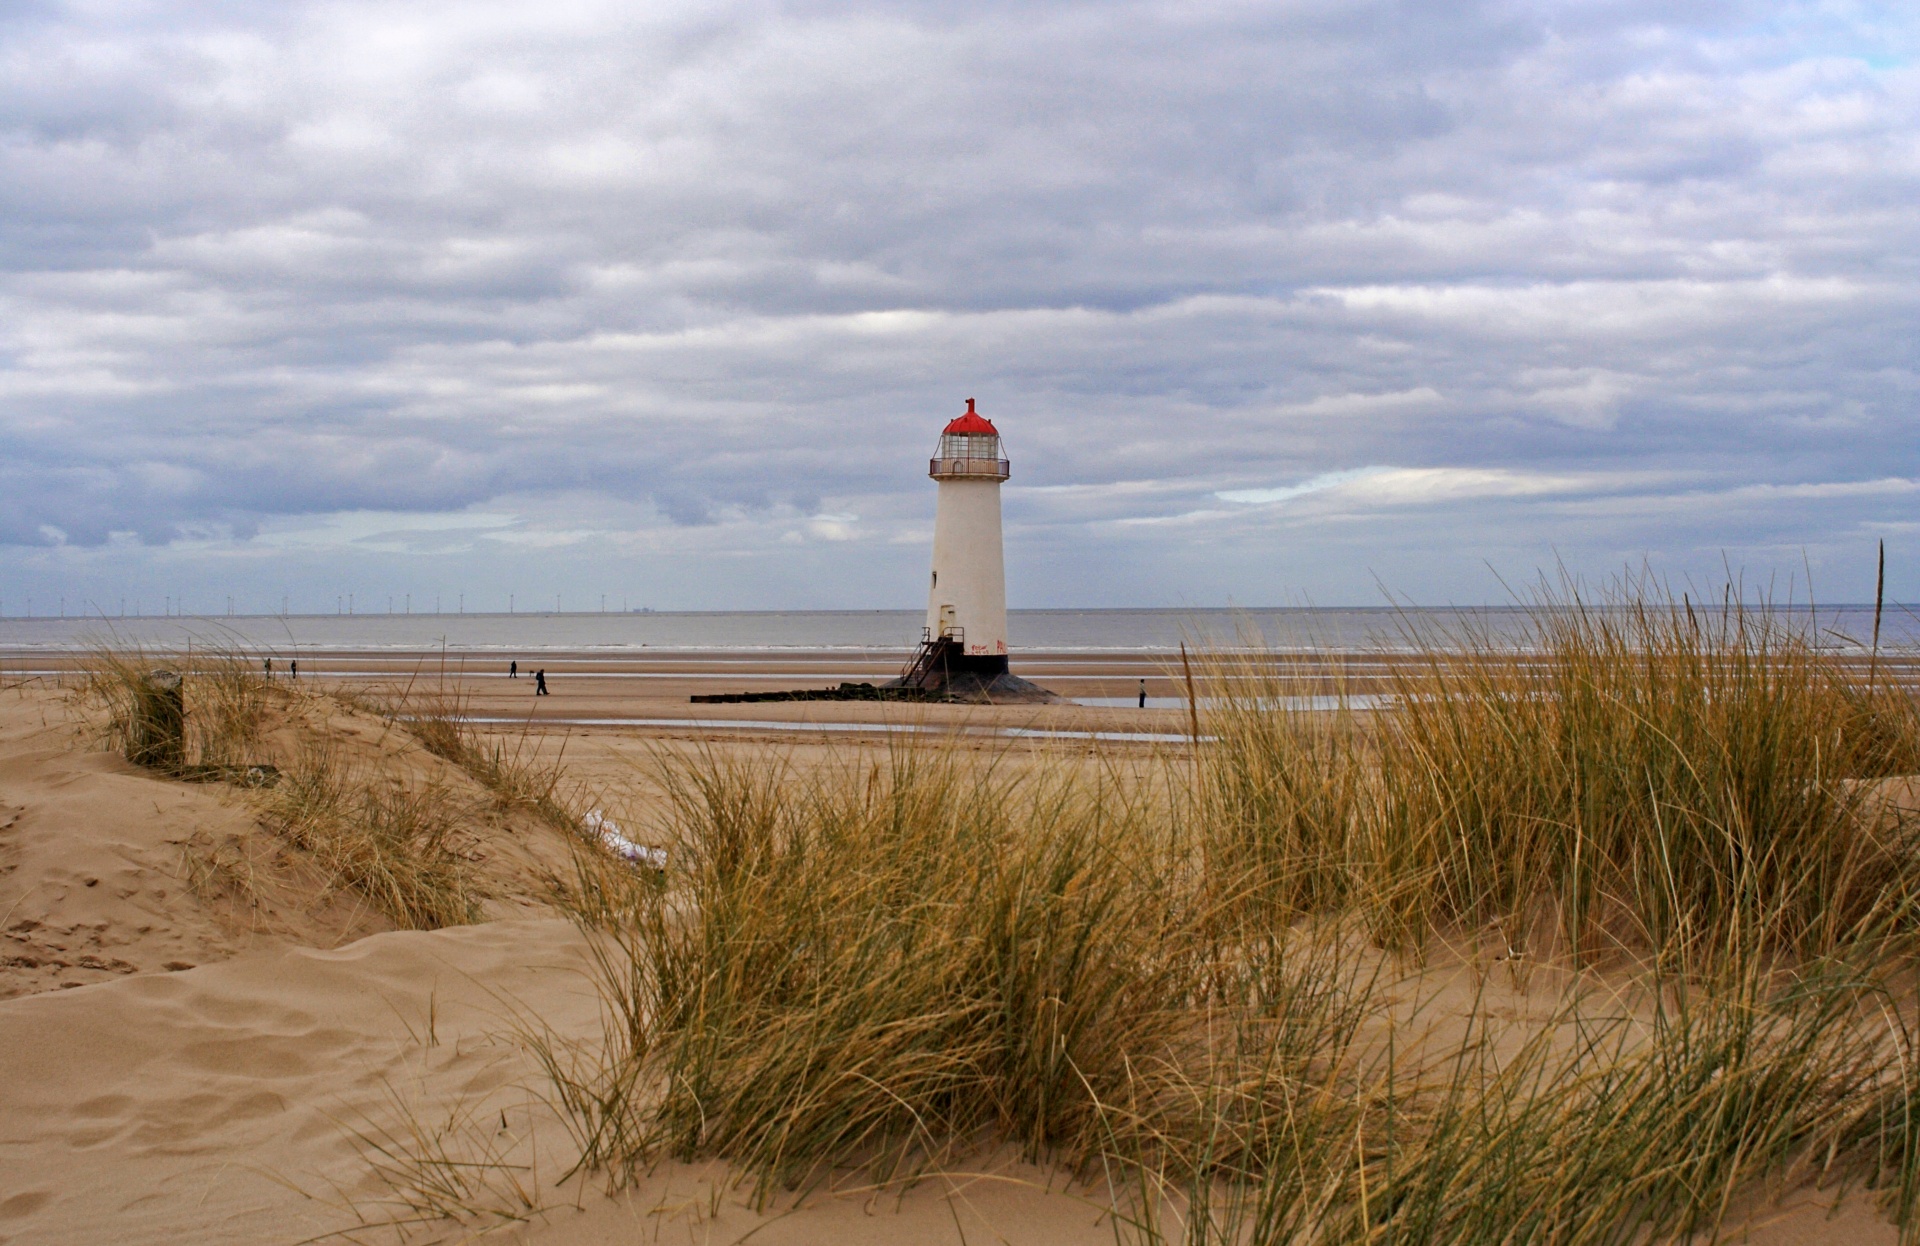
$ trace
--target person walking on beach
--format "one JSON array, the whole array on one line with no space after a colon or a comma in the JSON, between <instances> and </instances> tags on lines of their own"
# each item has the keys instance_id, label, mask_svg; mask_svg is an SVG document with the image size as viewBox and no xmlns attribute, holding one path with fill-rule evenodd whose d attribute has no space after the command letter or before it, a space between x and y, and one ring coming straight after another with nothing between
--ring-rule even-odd
<instances>
[{"instance_id":1,"label":"person walking on beach","mask_svg":"<svg viewBox=\"0 0 1920 1246\"><path fill-rule=\"evenodd\" d=\"M509 665L509 679L517 678L517 660L512 660Z\"/></svg>"},{"instance_id":2,"label":"person walking on beach","mask_svg":"<svg viewBox=\"0 0 1920 1246\"><path fill-rule=\"evenodd\" d=\"M1138 701L1138 707L1142 709L1146 708L1147 700L1147 693L1146 682L1143 677L1139 682Z\"/></svg>"},{"instance_id":3,"label":"person walking on beach","mask_svg":"<svg viewBox=\"0 0 1920 1246\"><path fill-rule=\"evenodd\" d=\"M297 680L298 674L298 666L297 659L291 659L289 663L290 678Z\"/></svg>"},{"instance_id":4,"label":"person walking on beach","mask_svg":"<svg viewBox=\"0 0 1920 1246\"><path fill-rule=\"evenodd\" d=\"M533 674L536 682L535 695L540 696L550 695L546 682L544 669L539 669Z\"/></svg>"},{"instance_id":5,"label":"person walking on beach","mask_svg":"<svg viewBox=\"0 0 1920 1246\"><path fill-rule=\"evenodd\" d=\"M272 658L270 656L263 658L263 669L265 677L270 680L272 676Z\"/></svg>"}]
</instances>

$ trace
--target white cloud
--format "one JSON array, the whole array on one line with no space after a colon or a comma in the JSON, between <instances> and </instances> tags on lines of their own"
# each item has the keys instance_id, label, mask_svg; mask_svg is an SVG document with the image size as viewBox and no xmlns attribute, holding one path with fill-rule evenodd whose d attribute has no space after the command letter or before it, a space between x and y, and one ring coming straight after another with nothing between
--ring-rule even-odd
<instances>
[{"instance_id":1,"label":"white cloud","mask_svg":"<svg viewBox=\"0 0 1920 1246\"><path fill-rule=\"evenodd\" d=\"M1409 505L1481 498L1519 498L1593 491L1615 482L1605 477L1570 473L1547 473L1492 469L1449 468L1406 468L1374 473L1358 478L1341 491L1358 501L1394 505Z\"/></svg>"},{"instance_id":2,"label":"white cloud","mask_svg":"<svg viewBox=\"0 0 1920 1246\"><path fill-rule=\"evenodd\" d=\"M1265 488L1226 490L1218 492L1216 496L1225 501L1254 505L1267 505L1334 488L1368 477L1392 473L1394 469L1376 466L1343 471L1323 473L1297 485Z\"/></svg>"},{"instance_id":3,"label":"white cloud","mask_svg":"<svg viewBox=\"0 0 1920 1246\"><path fill-rule=\"evenodd\" d=\"M483 533L483 539L531 549L548 550L574 545L607 535L600 531L588 529L560 530L542 529L526 531L499 531Z\"/></svg>"},{"instance_id":4,"label":"white cloud","mask_svg":"<svg viewBox=\"0 0 1920 1246\"><path fill-rule=\"evenodd\" d=\"M818 541L843 542L855 540L858 535L856 525L860 516L851 514L820 514L807 520L807 532Z\"/></svg>"}]
</instances>

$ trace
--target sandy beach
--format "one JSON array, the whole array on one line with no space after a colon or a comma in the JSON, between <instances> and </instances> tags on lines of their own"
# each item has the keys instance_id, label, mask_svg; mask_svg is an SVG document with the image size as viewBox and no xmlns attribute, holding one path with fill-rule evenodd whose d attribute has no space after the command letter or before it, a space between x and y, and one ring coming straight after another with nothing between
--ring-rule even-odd
<instances>
[{"instance_id":1,"label":"sandy beach","mask_svg":"<svg viewBox=\"0 0 1920 1246\"><path fill-rule=\"evenodd\" d=\"M369 1135L416 1126L445 1133L448 1146L501 1145L518 1162L561 1164L568 1148L562 1122L532 1101L540 1082L513 1032L534 1023L585 1041L602 1022L583 938L573 923L541 903L535 874L566 862L559 835L526 819L488 829L491 895L481 924L412 932L317 877L263 831L247 794L221 784L182 784L145 771L105 748L73 697L75 659L35 655L33 674L11 674L0 689L0 1043L0 1242L294 1242L317 1239L396 1240L396 1231L363 1226L413 1218L374 1169ZM969 730L969 747L1006 747L1000 728L1178 731L1183 711L1034 708L810 704L690 706L692 693L885 678L888 665L829 656L746 662L683 655L625 663L574 655L544 660L553 695L535 700L532 681L422 655L336 653L304 657L299 686L372 698L453 695L515 744L567 758L570 774L624 793L621 818L647 819L633 804L650 748L699 742L735 750L872 748L899 727ZM553 1172L524 1174L534 1215L510 1240L588 1242L643 1240L868 1241L953 1240L956 1214L968 1231L1028 1241L1111 1241L1112 1230L1083 1192L1061 1193L1066 1178L1004 1156L911 1190L825 1192L796 1208L751 1209L725 1166L668 1165L640 1186L610 1198L591 1177L548 1189ZM196 886L194 860L241 863L251 876L244 904L227 888ZM1080 687L1115 688L1138 671L1165 685L1157 663L1141 659L1077 673ZM397 762L464 790L472 782L405 742ZM370 715L343 726L377 752L402 734ZM738 721L791 725L729 730Z\"/></svg>"},{"instance_id":2,"label":"sandy beach","mask_svg":"<svg viewBox=\"0 0 1920 1246\"><path fill-rule=\"evenodd\" d=\"M760 1206L726 1164L659 1164L619 1191L602 1174L558 1179L577 1152L566 1120L544 1102L545 1082L522 1039L532 1029L590 1045L605 1021L588 937L556 907L546 887L569 863L566 835L495 800L470 775L419 745L397 717L352 707L453 702L483 725L489 739L563 760L643 841L661 816L647 768L660 749L882 756L889 734L904 728L973 750L1186 748L1190 722L1178 662L1163 655L1023 655L1016 670L1066 696L1109 703L1019 707L911 706L863 703L689 704L696 693L812 687L890 677L893 656L850 660L845 654L619 656L544 653L509 678L500 663L414 653L307 653L300 656L300 698L286 701L269 734L289 749L298 732L324 725L337 746L384 773L431 786L470 813L461 848L486 880L478 922L436 930L399 929L392 917L316 872L309 860L264 827L259 795L224 783L183 783L133 765L102 742L99 720L75 695L78 657L0 654L0 1243L265 1243L466 1239L482 1229L522 1242L1112 1243L1108 1194L1070 1174L1025 1162L1016 1149L969 1156L921 1181L878 1186L852 1172ZM1781 1245L1810 1241L1895 1242L1897 1234L1863 1196L1834 1209L1817 1192L1799 1191L1782 1207L1758 1207L1750 1240ZM450 1157L462 1177L459 1198L487 1213L437 1220L416 1183L419 1173L392 1158L422 1150ZM1549 988L1513 982L1495 1002L1517 1014L1540 1005ZM526 666L545 670L552 695L535 697ZM1132 708L1144 678L1155 708ZM1483 988L1463 968L1462 1000Z\"/></svg>"}]
</instances>

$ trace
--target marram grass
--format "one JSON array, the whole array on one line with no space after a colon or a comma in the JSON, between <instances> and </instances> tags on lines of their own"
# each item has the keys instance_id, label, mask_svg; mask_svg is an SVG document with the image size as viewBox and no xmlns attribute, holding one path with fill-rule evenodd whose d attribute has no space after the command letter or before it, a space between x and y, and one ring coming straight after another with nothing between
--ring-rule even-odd
<instances>
[{"instance_id":1,"label":"marram grass","mask_svg":"<svg viewBox=\"0 0 1920 1246\"><path fill-rule=\"evenodd\" d=\"M306 854L337 885L358 894L403 929L430 929L473 922L479 918L483 890L461 844L461 828L473 812L443 785L405 778L369 765L352 763L325 741L305 749L262 802L267 822Z\"/></svg>"},{"instance_id":2,"label":"marram grass","mask_svg":"<svg viewBox=\"0 0 1920 1246\"><path fill-rule=\"evenodd\" d=\"M1913 900L1915 825L1872 816L1870 779L1920 772L1920 716L1911 697L1888 687L1861 688L1856 670L1821 655L1804 629L1765 607L1716 609L1711 615L1638 584L1598 605L1544 595L1518 640L1478 633L1406 636L1417 656L1390 665L1373 713L1287 711L1293 682L1260 658L1219 658L1205 727L1218 743L1201 755L1203 819L1221 873L1243 872L1274 915L1352 908L1366 913L1380 939L1404 945L1445 927L1496 925L1516 946L1552 937L1572 955L1614 948L1687 952L1737 936L1805 954L1830 951L1907 914Z\"/></svg>"},{"instance_id":3,"label":"marram grass","mask_svg":"<svg viewBox=\"0 0 1920 1246\"><path fill-rule=\"evenodd\" d=\"M1225 650L1202 658L1201 742L1156 758L952 751L916 742L818 764L720 751L659 757L672 865L664 881L596 870L580 887L609 1007L600 1043L532 1036L587 1168L619 1182L660 1157L721 1156L744 1166L763 1196L852 1167L900 1179L1005 1143L1073 1168L1113 1207L1122 1242L1643 1242L1715 1236L1773 1195L1808 1184L1869 1190L1914 1241L1920 1197L1913 960L1918 827L1879 798L1879 779L1920 771L1920 722L1910 697L1831 659L1765 607L1697 608L1634 584L1599 605L1543 594L1524 638L1422 637L1367 690L1370 708L1288 709L1300 688L1265 656Z\"/></svg>"},{"instance_id":4,"label":"marram grass","mask_svg":"<svg viewBox=\"0 0 1920 1246\"><path fill-rule=\"evenodd\" d=\"M104 710L107 741L134 762L182 773L231 771L265 760L261 739L263 721L274 690L248 654L235 650L203 649L198 651L170 652L99 647L87 654L80 694ZM160 669L179 676L171 714L151 677ZM163 735L177 736L166 743L155 737Z\"/></svg>"},{"instance_id":5,"label":"marram grass","mask_svg":"<svg viewBox=\"0 0 1920 1246\"><path fill-rule=\"evenodd\" d=\"M153 738L158 732L178 736L159 770L176 778L246 780L251 766L275 780L257 799L266 823L307 855L335 889L349 891L404 928L428 929L478 920L483 891L462 847L462 827L474 812L444 785L408 778L384 763L352 760L324 731L303 740L291 757L269 739L271 708L297 719L304 703L334 704L329 697L272 682L252 656L237 650L161 652L99 648L89 656L80 695L104 710L107 741L141 764L155 765ZM189 880L199 889L241 879L238 862L188 845L182 850ZM180 676L170 718L150 676L161 668ZM533 788L529 768L495 757L496 769ZM477 749L462 736L462 747Z\"/></svg>"},{"instance_id":6,"label":"marram grass","mask_svg":"<svg viewBox=\"0 0 1920 1246\"><path fill-rule=\"evenodd\" d=\"M427 690L410 688L391 704L375 706L385 717L404 726L428 751L462 768L506 805L522 808L560 830L576 835L584 834L580 814L589 801L585 794L567 783L564 742L554 758L543 757L530 722L510 739L476 730L465 697L441 683Z\"/></svg>"},{"instance_id":7,"label":"marram grass","mask_svg":"<svg viewBox=\"0 0 1920 1246\"><path fill-rule=\"evenodd\" d=\"M1064 1144L1085 1149L1098 1129L1095 1094L1126 1085L1130 1060L1191 1045L1187 1010L1204 978L1194 917L1160 881L1181 868L1164 831L1120 784L1096 792L1046 774L1011 780L923 750L902 749L880 765L853 760L804 777L779 766L709 755L667 768L676 887L647 893L612 934L622 946L609 979L624 1025L595 1086L568 1086L568 1101L583 1105L588 1162L628 1166L653 1153L734 1155L774 1180L800 1180L828 1156L863 1155L885 1164L942 1154L957 1141L995 1134L1042 1153ZM659 1096L635 1099L623 1088L659 1085Z\"/></svg>"}]
</instances>

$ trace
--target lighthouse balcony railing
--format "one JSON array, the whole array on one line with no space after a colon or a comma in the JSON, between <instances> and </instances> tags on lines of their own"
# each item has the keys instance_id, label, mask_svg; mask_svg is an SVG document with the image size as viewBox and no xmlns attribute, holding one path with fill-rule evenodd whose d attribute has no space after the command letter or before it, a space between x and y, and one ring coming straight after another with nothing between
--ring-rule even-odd
<instances>
[{"instance_id":1,"label":"lighthouse balcony railing","mask_svg":"<svg viewBox=\"0 0 1920 1246\"><path fill-rule=\"evenodd\" d=\"M1010 461L1003 458L951 458L935 457L930 460L929 475L934 478L957 477L973 477L1003 480L1008 479L1010 474Z\"/></svg>"}]
</instances>

